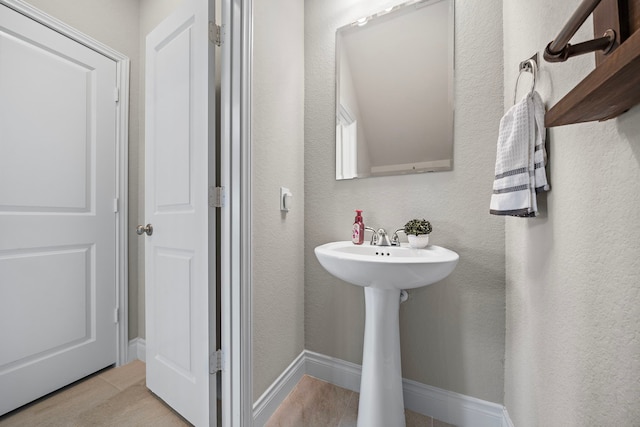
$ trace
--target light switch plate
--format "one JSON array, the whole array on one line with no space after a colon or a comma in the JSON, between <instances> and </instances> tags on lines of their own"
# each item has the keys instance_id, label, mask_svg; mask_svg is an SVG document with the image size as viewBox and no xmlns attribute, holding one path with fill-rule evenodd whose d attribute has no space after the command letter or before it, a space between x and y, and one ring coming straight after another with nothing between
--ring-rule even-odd
<instances>
[{"instance_id":1,"label":"light switch plate","mask_svg":"<svg viewBox=\"0 0 640 427\"><path fill-rule=\"evenodd\" d=\"M280 210L284 212L288 212L290 210L291 204L292 194L289 189L284 187L280 187Z\"/></svg>"}]
</instances>

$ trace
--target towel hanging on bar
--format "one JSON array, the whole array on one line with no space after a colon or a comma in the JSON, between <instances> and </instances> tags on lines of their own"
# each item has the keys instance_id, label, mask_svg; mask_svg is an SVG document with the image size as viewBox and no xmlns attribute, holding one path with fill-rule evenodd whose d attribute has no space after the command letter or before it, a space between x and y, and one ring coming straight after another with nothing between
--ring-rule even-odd
<instances>
[{"instance_id":1,"label":"towel hanging on bar","mask_svg":"<svg viewBox=\"0 0 640 427\"><path fill-rule=\"evenodd\" d=\"M546 176L546 162L547 158L545 145L546 133L544 126L544 106L538 93L534 90L522 100L510 108L500 122L500 130L498 139L494 182L490 205L490 213L496 215L504 215L522 217L532 217L538 214L536 193L550 190Z\"/></svg>"}]
</instances>

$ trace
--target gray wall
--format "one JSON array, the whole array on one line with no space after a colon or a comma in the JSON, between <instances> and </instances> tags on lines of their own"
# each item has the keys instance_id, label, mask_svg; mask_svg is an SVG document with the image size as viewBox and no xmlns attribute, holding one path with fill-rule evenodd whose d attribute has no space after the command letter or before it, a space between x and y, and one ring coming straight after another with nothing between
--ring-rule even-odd
<instances>
[{"instance_id":1,"label":"gray wall","mask_svg":"<svg viewBox=\"0 0 640 427\"><path fill-rule=\"evenodd\" d=\"M253 275L253 335L254 402L263 393L304 348L304 179L304 46L303 42L304 2L297 0L253 0L253 25L252 140L252 198L253 234L252 239ZM289 188L293 195L293 207L289 213L283 214L279 209L279 192L281 186Z\"/></svg>"},{"instance_id":2,"label":"gray wall","mask_svg":"<svg viewBox=\"0 0 640 427\"><path fill-rule=\"evenodd\" d=\"M493 175L498 124L503 111L502 44L502 2L497 0L484 1L456 0L456 54L454 171L427 174L342 181L335 181L335 29L356 19L388 7L388 1L305 0L305 349L361 364L364 317L363 290L334 278L323 270L314 256L313 247L330 241L348 240L356 208L363 209L366 225L394 230L413 217L427 217L435 227L430 242L455 250L462 258L451 276L440 283L411 291L409 300L400 307L403 376L419 382L495 402L502 402L505 308L504 219L487 214Z\"/></svg>"},{"instance_id":3,"label":"gray wall","mask_svg":"<svg viewBox=\"0 0 640 427\"><path fill-rule=\"evenodd\" d=\"M640 417L640 229L638 225L640 217L640 109L636 107L616 119L605 122L570 125L549 129L550 180L552 189L542 204L543 215L535 219L523 220L514 218L506 221L506 272L507 288L505 404L515 425L520 426L636 426ZM546 46L556 35L580 2L575 0L569 2L516 0L504 2L505 98L507 105L511 104L518 63ZM542 63L538 91L550 107L583 79L594 67L593 54L558 64ZM594 37L590 20L572 41L586 40Z\"/></svg>"}]
</instances>

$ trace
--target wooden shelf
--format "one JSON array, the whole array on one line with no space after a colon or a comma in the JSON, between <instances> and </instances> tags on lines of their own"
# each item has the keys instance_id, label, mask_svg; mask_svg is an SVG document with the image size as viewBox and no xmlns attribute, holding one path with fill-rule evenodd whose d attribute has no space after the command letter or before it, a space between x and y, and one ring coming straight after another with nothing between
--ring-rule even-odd
<instances>
[{"instance_id":1,"label":"wooden shelf","mask_svg":"<svg viewBox=\"0 0 640 427\"><path fill-rule=\"evenodd\" d=\"M623 113L635 105L640 103L640 31L636 31L626 40L605 60L600 63L596 69L547 112L545 119L545 127L551 127L591 121L600 121L613 118Z\"/></svg>"},{"instance_id":2,"label":"wooden shelf","mask_svg":"<svg viewBox=\"0 0 640 427\"><path fill-rule=\"evenodd\" d=\"M607 55L596 52L596 69L581 82L554 106L550 109L545 118L545 127L551 127L583 122L607 120L618 116L640 103L640 0L602 0L593 12L594 30L594 37L599 37L608 29L613 29L616 34L616 41L613 52Z\"/></svg>"}]
</instances>

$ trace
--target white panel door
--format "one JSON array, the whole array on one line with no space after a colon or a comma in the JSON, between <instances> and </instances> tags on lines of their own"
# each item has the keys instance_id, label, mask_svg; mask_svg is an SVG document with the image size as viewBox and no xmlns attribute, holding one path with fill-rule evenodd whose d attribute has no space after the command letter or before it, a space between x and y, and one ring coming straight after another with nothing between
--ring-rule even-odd
<instances>
[{"instance_id":1,"label":"white panel door","mask_svg":"<svg viewBox=\"0 0 640 427\"><path fill-rule=\"evenodd\" d=\"M0 415L116 362L117 346L114 313L116 305L116 235L114 205L116 175L116 104L114 98L116 83L116 66L115 62L0 4Z\"/></svg>"},{"instance_id":2,"label":"white panel door","mask_svg":"<svg viewBox=\"0 0 640 427\"><path fill-rule=\"evenodd\" d=\"M216 211L208 206L209 175L213 175L214 137L215 121L213 97L209 95L214 91L213 45L208 40L209 14L214 12L206 0L189 0L148 35L146 42L146 73L145 218L153 227L153 234L145 237L146 267L146 337L147 387L175 410L196 426L215 425L216 405L215 375L209 375L209 356L215 344L215 255L208 245L215 241L214 216Z\"/></svg>"}]
</instances>

